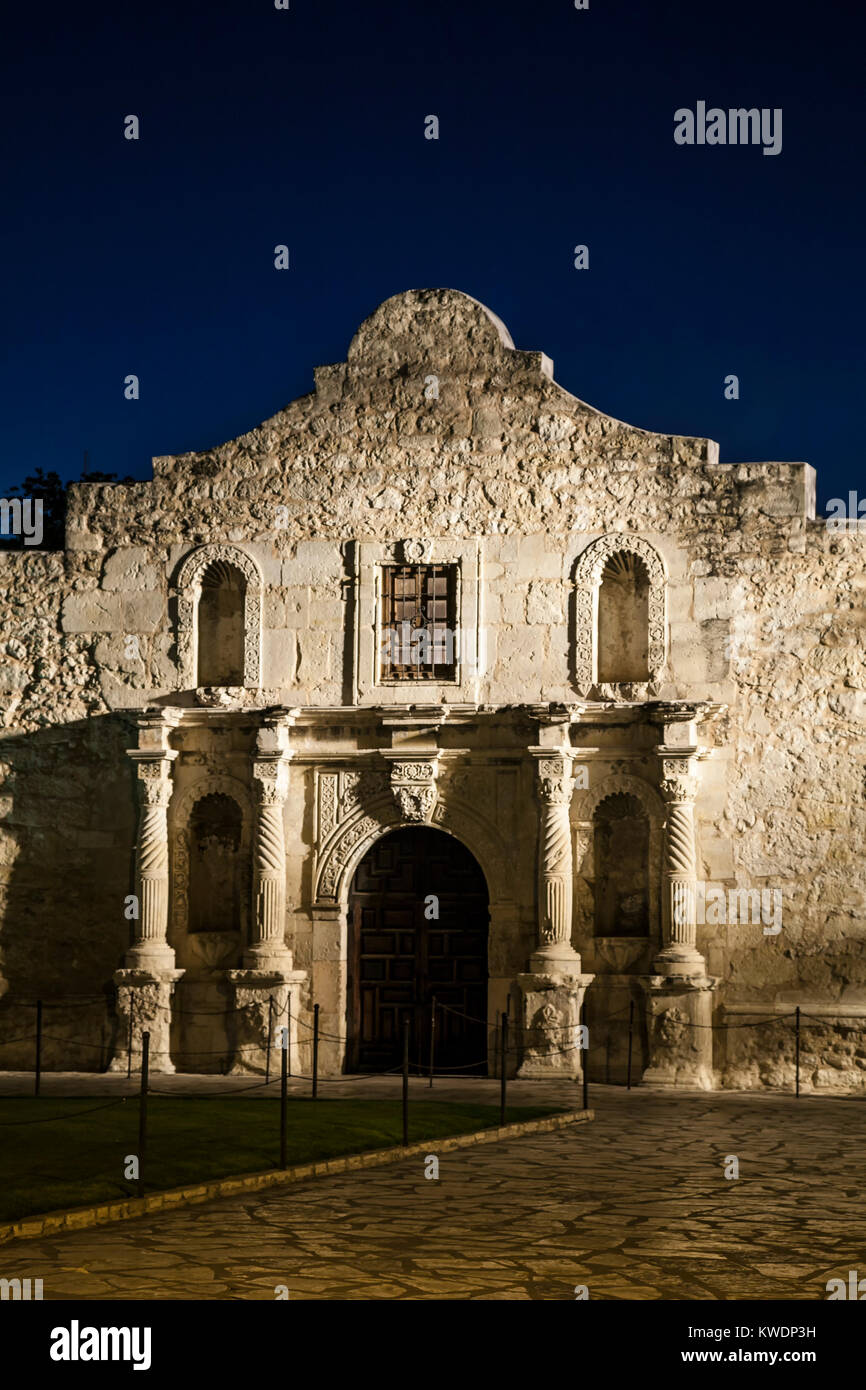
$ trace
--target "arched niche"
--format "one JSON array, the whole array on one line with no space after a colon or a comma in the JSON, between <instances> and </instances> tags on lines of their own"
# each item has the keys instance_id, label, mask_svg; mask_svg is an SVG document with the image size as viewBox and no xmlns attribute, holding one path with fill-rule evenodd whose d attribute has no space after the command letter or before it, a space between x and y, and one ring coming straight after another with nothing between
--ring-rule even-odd
<instances>
[{"instance_id":1,"label":"arched niche","mask_svg":"<svg viewBox=\"0 0 866 1390\"><path fill-rule=\"evenodd\" d=\"M198 938L200 949L206 944L207 928L192 900L191 892L202 857L226 858L218 852L222 841L223 851L231 850L237 873L236 920L235 927L230 932L216 924L209 927L214 941L219 937L237 935L237 950L249 942L251 882L252 808L247 788L235 777L214 774L200 778L171 802L169 814L171 913L170 942L178 952L179 964L188 957L187 947Z\"/></svg>"},{"instance_id":2,"label":"arched niche","mask_svg":"<svg viewBox=\"0 0 866 1390\"><path fill-rule=\"evenodd\" d=\"M662 682L666 659L666 572L658 552L640 537L618 533L599 538L588 545L577 559L574 572L575 605L574 664L575 684L582 695L589 695L597 686L616 693L618 687L640 692L650 684Z\"/></svg>"},{"instance_id":3,"label":"arched niche","mask_svg":"<svg viewBox=\"0 0 866 1390\"><path fill-rule=\"evenodd\" d=\"M660 909L664 814L664 805L651 785L640 777L624 773L613 773L603 778L594 788L576 797L572 809L572 826L575 838L574 858L575 886L575 935L582 949L588 949L594 939L603 936L645 936L654 942L660 942L661 924ZM646 912L644 925L639 904L625 904L625 918L631 917L635 931L627 931L628 922L623 922L621 899L628 897L626 874L615 871L609 875L614 901L613 910L620 904L620 929L606 933L601 931L596 909L605 888L599 882L597 852L598 829L629 820L644 823L646 828L639 838L643 865L634 889L637 895L646 894ZM627 826L611 832L609 864L614 865L618 837Z\"/></svg>"},{"instance_id":4,"label":"arched niche","mask_svg":"<svg viewBox=\"0 0 866 1390\"><path fill-rule=\"evenodd\" d=\"M256 562L237 546L214 544L201 547L185 558L178 572L176 585L178 622L177 641L182 687L189 690L203 686L238 686L254 688L260 685L261 652L262 577ZM199 680L200 655L205 656L201 674L221 674L239 676L237 680ZM206 652L200 654L201 619L214 641Z\"/></svg>"}]
</instances>

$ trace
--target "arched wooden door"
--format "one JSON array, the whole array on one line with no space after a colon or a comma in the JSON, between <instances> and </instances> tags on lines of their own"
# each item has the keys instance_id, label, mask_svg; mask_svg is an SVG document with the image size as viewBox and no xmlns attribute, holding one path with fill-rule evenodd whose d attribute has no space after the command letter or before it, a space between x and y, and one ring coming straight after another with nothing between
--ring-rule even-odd
<instances>
[{"instance_id":1,"label":"arched wooden door","mask_svg":"<svg viewBox=\"0 0 866 1390\"><path fill-rule=\"evenodd\" d=\"M401 1065L404 1019L410 1020L410 1060L428 1065L432 996L436 996L437 1006L435 1048L436 1070L454 1070L466 1075L487 1073L487 977L488 895L483 873L471 853L452 836L429 827L411 827L388 833L373 845L356 870L349 896L348 1070L382 1071Z\"/></svg>"}]
</instances>

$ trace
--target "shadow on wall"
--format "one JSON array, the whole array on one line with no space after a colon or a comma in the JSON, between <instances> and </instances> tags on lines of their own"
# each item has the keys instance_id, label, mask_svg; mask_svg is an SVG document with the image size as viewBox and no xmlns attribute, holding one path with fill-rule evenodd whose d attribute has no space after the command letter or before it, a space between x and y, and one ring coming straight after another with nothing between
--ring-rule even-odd
<instances>
[{"instance_id":1,"label":"shadow on wall","mask_svg":"<svg viewBox=\"0 0 866 1390\"><path fill-rule=\"evenodd\" d=\"M126 897L133 893L137 806L134 769L125 752L137 739L129 713L111 713L6 738L0 751L0 1070L33 1067L36 998L46 1001L43 1025L43 1065L46 1069L101 1070L108 1064L114 1040L114 989L112 978L133 938L134 922L124 915ZM47 1002L69 1000L60 1008Z\"/></svg>"}]
</instances>

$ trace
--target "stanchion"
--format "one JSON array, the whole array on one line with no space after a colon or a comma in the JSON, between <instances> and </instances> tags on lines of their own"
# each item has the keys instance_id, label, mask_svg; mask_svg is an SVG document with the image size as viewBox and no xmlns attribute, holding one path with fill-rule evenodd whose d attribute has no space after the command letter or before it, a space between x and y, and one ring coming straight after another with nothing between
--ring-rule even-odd
<instances>
[{"instance_id":1,"label":"stanchion","mask_svg":"<svg viewBox=\"0 0 866 1390\"><path fill-rule=\"evenodd\" d=\"M317 1097L318 1085L318 1045L319 1023L319 1004L314 1004L313 1042L312 1094L314 1101Z\"/></svg>"},{"instance_id":2,"label":"stanchion","mask_svg":"<svg viewBox=\"0 0 866 1390\"><path fill-rule=\"evenodd\" d=\"M287 1166L287 1089L288 1067L288 1028L282 1038L283 1045L281 1049L281 1090L280 1113L280 1166L284 1171Z\"/></svg>"},{"instance_id":3,"label":"stanchion","mask_svg":"<svg viewBox=\"0 0 866 1390\"><path fill-rule=\"evenodd\" d=\"M402 1081L402 1107L403 1147L408 1146L409 1140L408 1128L409 1070L409 1050L410 1028L409 1018L404 1018L404 1027Z\"/></svg>"},{"instance_id":4,"label":"stanchion","mask_svg":"<svg viewBox=\"0 0 866 1390\"><path fill-rule=\"evenodd\" d=\"M586 1045L582 1050L582 1056L581 1060L582 1070L582 1104L584 1110L588 1109L588 1068L589 1034L584 1021L584 1027L586 1030ZM586 1013L585 1004L584 1003L583 1018L585 1021Z\"/></svg>"},{"instance_id":5,"label":"stanchion","mask_svg":"<svg viewBox=\"0 0 866 1390\"><path fill-rule=\"evenodd\" d=\"M147 1133L147 1105L150 1032L145 1030L142 1034L141 1076L139 1118L139 1134L138 1151L139 1173L138 1183L139 1197L144 1195L145 1162Z\"/></svg>"},{"instance_id":6,"label":"stanchion","mask_svg":"<svg viewBox=\"0 0 866 1390\"><path fill-rule=\"evenodd\" d=\"M127 1079L131 1080L132 1055L134 1035L135 992L130 990L130 1004L129 1021L128 1044Z\"/></svg>"},{"instance_id":7,"label":"stanchion","mask_svg":"<svg viewBox=\"0 0 866 1390\"><path fill-rule=\"evenodd\" d=\"M797 1005L795 1014L795 1093L798 1099L800 1095L800 1006Z\"/></svg>"},{"instance_id":8,"label":"stanchion","mask_svg":"<svg viewBox=\"0 0 866 1390\"><path fill-rule=\"evenodd\" d=\"M631 1086L632 1053L633 1039L634 1000L631 1000L629 1007L629 1022L628 1045L627 1080L627 1089L630 1090Z\"/></svg>"},{"instance_id":9,"label":"stanchion","mask_svg":"<svg viewBox=\"0 0 866 1390\"><path fill-rule=\"evenodd\" d=\"M501 1083L500 1106L500 1125L505 1126L506 1106L507 1071L507 1051L508 1015L504 1011L501 1015L501 1059L500 1063Z\"/></svg>"},{"instance_id":10,"label":"stanchion","mask_svg":"<svg viewBox=\"0 0 866 1390\"><path fill-rule=\"evenodd\" d=\"M271 1053L273 1024L273 996L269 996L268 1005L268 1036L266 1056L266 1084L269 1084L270 1078Z\"/></svg>"},{"instance_id":11,"label":"stanchion","mask_svg":"<svg viewBox=\"0 0 866 1390\"><path fill-rule=\"evenodd\" d=\"M41 1080L41 1060L42 1038L42 1010L43 1008L42 999L37 1000L36 1037L35 1081L34 1094L37 1098L40 1094Z\"/></svg>"},{"instance_id":12,"label":"stanchion","mask_svg":"<svg viewBox=\"0 0 866 1390\"><path fill-rule=\"evenodd\" d=\"M433 1088L435 1051L435 1026L436 996L432 995L431 1012L430 1035L429 1070L429 1088Z\"/></svg>"}]
</instances>

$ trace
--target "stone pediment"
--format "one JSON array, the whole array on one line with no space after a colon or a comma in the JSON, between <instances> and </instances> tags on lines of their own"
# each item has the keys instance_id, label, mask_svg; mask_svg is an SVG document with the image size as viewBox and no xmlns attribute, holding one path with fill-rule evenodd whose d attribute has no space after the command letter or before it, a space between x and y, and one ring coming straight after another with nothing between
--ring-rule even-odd
<instances>
[{"instance_id":1,"label":"stone pediment","mask_svg":"<svg viewBox=\"0 0 866 1390\"><path fill-rule=\"evenodd\" d=\"M542 352L518 350L501 319L469 295L450 289L411 290L386 300L356 329L344 362L315 369L315 388L248 433L208 451L154 459L154 481L128 490L93 485L73 489L72 529L89 530L91 516L100 515L102 534L111 534L114 509L130 529L130 501L146 534L154 514L163 513L163 535L173 540L202 533L243 541L268 538L291 540L325 534L346 540L363 534L374 539L410 534L435 536L598 530L600 513L610 514L612 493L619 499L623 515L635 515L641 478L717 462L717 446L708 440L655 434L620 422L581 401L553 380L553 364ZM667 476L653 494L671 491Z\"/></svg>"}]
</instances>

